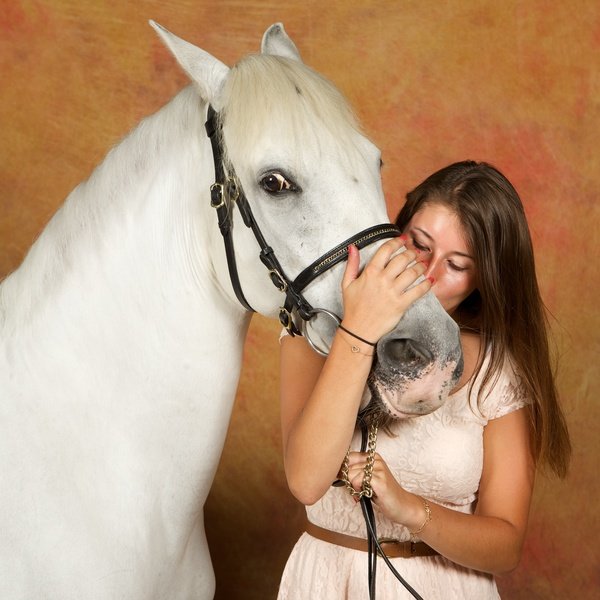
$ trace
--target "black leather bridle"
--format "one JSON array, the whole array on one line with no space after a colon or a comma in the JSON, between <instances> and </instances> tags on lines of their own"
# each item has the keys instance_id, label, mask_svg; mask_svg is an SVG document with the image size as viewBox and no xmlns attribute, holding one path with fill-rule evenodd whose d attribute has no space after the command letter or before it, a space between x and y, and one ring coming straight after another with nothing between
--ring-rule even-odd
<instances>
[{"instance_id":1,"label":"black leather bridle","mask_svg":"<svg viewBox=\"0 0 600 600\"><path fill-rule=\"evenodd\" d=\"M338 263L347 259L349 245L354 244L359 250L379 240L398 236L400 232L397 227L389 223L377 225L363 230L339 244L316 260L302 271L293 281L288 278L281 266L272 248L267 244L254 217L246 196L234 173L226 175L223 158L224 154L218 113L209 105L205 127L212 147L215 175L215 182L211 187L211 206L216 209L219 228L223 236L230 278L237 299L246 310L255 312L243 295L236 264L232 232L232 207L237 204L244 223L247 227L251 228L260 248L259 258L267 269L272 282L286 297L279 313L279 320L291 335L301 335L300 329L294 322L292 314L293 310L305 321L309 321L313 314L313 308L301 293L312 281Z\"/></svg>"},{"instance_id":2,"label":"black leather bridle","mask_svg":"<svg viewBox=\"0 0 600 600\"><path fill-rule=\"evenodd\" d=\"M267 268L272 282L285 296L285 301L279 312L279 320L291 335L302 335L300 329L294 322L292 314L293 310L305 321L309 321L316 312L324 312L314 309L301 293L316 278L348 257L348 246L352 244L361 249L381 239L396 237L401 234L397 227L389 223L377 225L361 231L336 246L309 265L292 282L286 275L272 249L267 243L255 220L247 199L233 172L226 176L223 160L223 149L217 112L209 105L205 127L212 146L215 174L215 182L211 187L211 206L217 210L218 223L224 242L230 279L238 301L246 310L254 312L243 293L237 269L232 233L232 207L237 204L244 223L247 227L251 228L260 248L260 260ZM423 600L419 596L394 568L381 547L377 538L374 516L370 498L361 497L361 505L367 526L368 535L369 597L374 600L375 596L376 563L378 554L383 557L387 565L406 588L416 599ZM363 452L365 444L365 429L363 429Z\"/></svg>"}]
</instances>

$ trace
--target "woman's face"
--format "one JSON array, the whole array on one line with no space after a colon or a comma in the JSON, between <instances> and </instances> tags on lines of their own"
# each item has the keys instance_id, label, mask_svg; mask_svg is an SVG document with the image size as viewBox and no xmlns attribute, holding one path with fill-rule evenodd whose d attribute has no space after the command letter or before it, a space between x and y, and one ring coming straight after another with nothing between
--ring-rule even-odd
<instances>
[{"instance_id":1,"label":"woman's face","mask_svg":"<svg viewBox=\"0 0 600 600\"><path fill-rule=\"evenodd\" d=\"M434 277L432 290L446 311L451 315L464 299L468 297L476 288L477 275L475 263L467 243L463 228L456 214L442 204L432 203L425 205L414 214L403 233L408 236L408 246L420 252L418 259L430 263L424 275Z\"/></svg>"}]
</instances>

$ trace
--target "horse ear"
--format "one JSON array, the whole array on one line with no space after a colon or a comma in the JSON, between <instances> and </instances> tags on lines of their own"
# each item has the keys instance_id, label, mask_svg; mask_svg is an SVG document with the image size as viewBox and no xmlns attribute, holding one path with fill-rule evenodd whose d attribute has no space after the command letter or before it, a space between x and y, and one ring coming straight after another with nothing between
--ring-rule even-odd
<instances>
[{"instance_id":1,"label":"horse ear","mask_svg":"<svg viewBox=\"0 0 600 600\"><path fill-rule=\"evenodd\" d=\"M213 105L218 111L217 101L224 81L229 71L227 66L207 52L193 45L178 37L151 19L148 23L154 28L170 51L198 89L202 98Z\"/></svg>"},{"instance_id":2,"label":"horse ear","mask_svg":"<svg viewBox=\"0 0 600 600\"><path fill-rule=\"evenodd\" d=\"M292 40L287 34L282 23L277 23L270 26L265 32L262 39L261 50L262 54L267 54L280 56L302 62L300 54L296 46Z\"/></svg>"}]
</instances>

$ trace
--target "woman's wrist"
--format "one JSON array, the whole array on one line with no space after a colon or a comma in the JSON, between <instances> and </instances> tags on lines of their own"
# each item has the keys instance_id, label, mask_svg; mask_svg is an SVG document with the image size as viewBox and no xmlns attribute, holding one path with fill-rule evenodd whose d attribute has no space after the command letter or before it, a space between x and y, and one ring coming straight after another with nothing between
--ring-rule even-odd
<instances>
[{"instance_id":1,"label":"woman's wrist","mask_svg":"<svg viewBox=\"0 0 600 600\"><path fill-rule=\"evenodd\" d=\"M350 330L340 325L340 327L336 335L345 343L353 354L358 354L369 357L373 357L375 353L376 343L373 343L355 334Z\"/></svg>"},{"instance_id":2,"label":"woman's wrist","mask_svg":"<svg viewBox=\"0 0 600 600\"><path fill-rule=\"evenodd\" d=\"M432 519L432 514L430 505L428 501L421 497L417 496L421 503L421 518L417 521L417 525L414 527L409 527L409 532L411 536L411 540L415 541L416 537L423 532L423 531L428 525Z\"/></svg>"},{"instance_id":3,"label":"woman's wrist","mask_svg":"<svg viewBox=\"0 0 600 600\"><path fill-rule=\"evenodd\" d=\"M425 499L420 496L411 493L412 499L411 497L410 507L401 523L408 529L412 541L415 541L416 537L424 531L432 519L431 504Z\"/></svg>"}]
</instances>

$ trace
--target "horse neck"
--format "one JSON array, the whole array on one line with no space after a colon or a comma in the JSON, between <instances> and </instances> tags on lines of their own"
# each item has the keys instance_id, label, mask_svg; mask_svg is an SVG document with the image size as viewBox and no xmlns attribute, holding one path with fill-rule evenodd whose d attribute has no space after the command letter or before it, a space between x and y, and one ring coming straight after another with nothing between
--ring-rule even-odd
<instances>
[{"instance_id":1,"label":"horse neck","mask_svg":"<svg viewBox=\"0 0 600 600\"><path fill-rule=\"evenodd\" d=\"M234 342L241 348L240 333L245 325L244 312L223 296L213 268L213 249L218 242L207 196L213 176L209 145L203 132L204 110L191 86L183 91L157 113L146 119L110 153L88 180L76 188L53 218L29 253L20 269L7 279L1 289L2 325L8 336L26 330L30 338L51 346L104 348L106 352L129 354L154 352L156 361L172 348L160 348L172 342L180 352L202 354L207 340L219 338L227 351Z\"/></svg>"}]
</instances>

